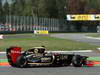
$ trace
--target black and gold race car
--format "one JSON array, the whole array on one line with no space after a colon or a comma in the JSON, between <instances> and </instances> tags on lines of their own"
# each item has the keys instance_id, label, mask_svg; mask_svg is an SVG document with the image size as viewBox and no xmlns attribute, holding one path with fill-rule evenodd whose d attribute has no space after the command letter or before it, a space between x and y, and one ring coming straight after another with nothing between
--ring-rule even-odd
<instances>
[{"instance_id":1,"label":"black and gold race car","mask_svg":"<svg viewBox=\"0 0 100 75\"><path fill-rule=\"evenodd\" d=\"M13 47L7 48L6 53L9 64L14 67L29 67L44 66L53 66L51 67L56 66L66 66L73 65L75 67L80 67L86 65L86 62L88 57L86 56L77 55L71 54L66 54L54 53L50 52L52 53L48 53L45 51L45 47L43 46L41 47L35 47L31 49L27 50L23 52L20 50L23 48L19 47Z\"/></svg>"}]
</instances>

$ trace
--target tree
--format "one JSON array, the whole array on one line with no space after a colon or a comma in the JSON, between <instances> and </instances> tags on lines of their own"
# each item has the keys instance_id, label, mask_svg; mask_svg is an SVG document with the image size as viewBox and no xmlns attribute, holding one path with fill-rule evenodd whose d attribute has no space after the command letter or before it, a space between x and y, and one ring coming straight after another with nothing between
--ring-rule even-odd
<instances>
[{"instance_id":1,"label":"tree","mask_svg":"<svg viewBox=\"0 0 100 75\"><path fill-rule=\"evenodd\" d=\"M35 1L33 0L25 0L24 8L23 15L28 16L33 16L34 15L32 5L32 1Z\"/></svg>"},{"instance_id":2,"label":"tree","mask_svg":"<svg viewBox=\"0 0 100 75\"><path fill-rule=\"evenodd\" d=\"M13 15L17 15L21 16L25 14L23 13L26 6L25 5L25 0L13 0L11 6L11 12Z\"/></svg>"},{"instance_id":3,"label":"tree","mask_svg":"<svg viewBox=\"0 0 100 75\"><path fill-rule=\"evenodd\" d=\"M49 16L47 17L54 18L58 18L58 10L57 6L58 8L56 0L46 0L46 6L45 4L46 10L47 11Z\"/></svg>"},{"instance_id":4,"label":"tree","mask_svg":"<svg viewBox=\"0 0 100 75\"><path fill-rule=\"evenodd\" d=\"M86 0L68 0L68 6L67 10L68 8L68 13L71 14L83 14L85 9L86 8L84 8L86 4Z\"/></svg>"},{"instance_id":5,"label":"tree","mask_svg":"<svg viewBox=\"0 0 100 75\"><path fill-rule=\"evenodd\" d=\"M2 0L0 0L0 16L1 16L3 12L2 5Z\"/></svg>"},{"instance_id":6,"label":"tree","mask_svg":"<svg viewBox=\"0 0 100 75\"><path fill-rule=\"evenodd\" d=\"M86 6L85 11L86 13L95 14L100 13L100 0L94 0L96 1L92 0L87 0L86 2Z\"/></svg>"},{"instance_id":7,"label":"tree","mask_svg":"<svg viewBox=\"0 0 100 75\"><path fill-rule=\"evenodd\" d=\"M5 4L4 2L3 11L4 15L9 15L9 10L10 12L9 7L10 9L8 1L6 0Z\"/></svg>"},{"instance_id":8,"label":"tree","mask_svg":"<svg viewBox=\"0 0 100 75\"><path fill-rule=\"evenodd\" d=\"M11 8L10 13L11 11L11 15L18 15L17 12L18 12L17 7L17 0L12 0Z\"/></svg>"},{"instance_id":9,"label":"tree","mask_svg":"<svg viewBox=\"0 0 100 75\"><path fill-rule=\"evenodd\" d=\"M40 0L32 0L32 12L33 16L37 16L39 12L39 11L38 8L39 10L38 4Z\"/></svg>"},{"instance_id":10,"label":"tree","mask_svg":"<svg viewBox=\"0 0 100 75\"><path fill-rule=\"evenodd\" d=\"M3 13L2 4L2 0L0 0L0 17L1 15L0 20L0 24L2 21L2 17Z\"/></svg>"},{"instance_id":11,"label":"tree","mask_svg":"<svg viewBox=\"0 0 100 75\"><path fill-rule=\"evenodd\" d=\"M67 12L67 0L58 0L60 1L56 0L56 2L57 6L56 4L58 11L58 15L57 13L58 17L59 18L66 18Z\"/></svg>"},{"instance_id":12,"label":"tree","mask_svg":"<svg viewBox=\"0 0 100 75\"><path fill-rule=\"evenodd\" d=\"M39 0L37 8L37 15L43 17L49 17L49 14L47 9L48 5L47 7L48 2L47 4L46 0ZM45 14L44 15L44 13L45 13Z\"/></svg>"}]
</instances>

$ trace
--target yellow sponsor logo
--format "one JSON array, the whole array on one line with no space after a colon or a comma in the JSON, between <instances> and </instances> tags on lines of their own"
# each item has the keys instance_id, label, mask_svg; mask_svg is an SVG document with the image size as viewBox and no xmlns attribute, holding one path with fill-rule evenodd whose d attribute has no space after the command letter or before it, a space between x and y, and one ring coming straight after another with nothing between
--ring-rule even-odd
<instances>
[{"instance_id":1,"label":"yellow sponsor logo","mask_svg":"<svg viewBox=\"0 0 100 75\"><path fill-rule=\"evenodd\" d=\"M100 14L77 14L75 15L67 15L67 20L70 21L99 21L100 19Z\"/></svg>"},{"instance_id":2,"label":"yellow sponsor logo","mask_svg":"<svg viewBox=\"0 0 100 75\"><path fill-rule=\"evenodd\" d=\"M91 18L91 16L89 15L67 15L67 20L71 20L75 21L80 20L78 21L85 20L83 21L87 20L90 20Z\"/></svg>"},{"instance_id":3,"label":"yellow sponsor logo","mask_svg":"<svg viewBox=\"0 0 100 75\"><path fill-rule=\"evenodd\" d=\"M48 30L36 30L35 29L34 34L49 34Z\"/></svg>"}]
</instances>

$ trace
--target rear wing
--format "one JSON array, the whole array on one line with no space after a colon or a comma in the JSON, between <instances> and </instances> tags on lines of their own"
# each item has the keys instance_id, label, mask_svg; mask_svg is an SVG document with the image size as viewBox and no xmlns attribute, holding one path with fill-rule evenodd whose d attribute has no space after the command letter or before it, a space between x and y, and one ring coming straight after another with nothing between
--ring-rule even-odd
<instances>
[{"instance_id":1,"label":"rear wing","mask_svg":"<svg viewBox=\"0 0 100 75\"><path fill-rule=\"evenodd\" d=\"M16 64L17 59L20 55L21 57L21 52L22 48L20 47L15 47L17 46L13 47L15 46L8 48L6 49L6 53L9 64L13 66L15 64Z\"/></svg>"}]
</instances>

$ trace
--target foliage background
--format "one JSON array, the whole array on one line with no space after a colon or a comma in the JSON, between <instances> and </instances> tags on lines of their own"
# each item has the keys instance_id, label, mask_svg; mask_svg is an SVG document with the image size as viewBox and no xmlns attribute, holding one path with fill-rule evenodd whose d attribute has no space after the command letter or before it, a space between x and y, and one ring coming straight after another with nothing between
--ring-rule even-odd
<instances>
[{"instance_id":1,"label":"foliage background","mask_svg":"<svg viewBox=\"0 0 100 75\"><path fill-rule=\"evenodd\" d=\"M85 14L83 13L87 14L86 13L88 14L89 13L93 14L100 13L100 0L7 0L3 1L5 0L0 0L0 16L5 15L15 15L19 16L17 15L22 16L37 16L37 15L42 17L57 18L65 18L65 16L67 13L70 14L82 14L80 13Z\"/></svg>"}]
</instances>

